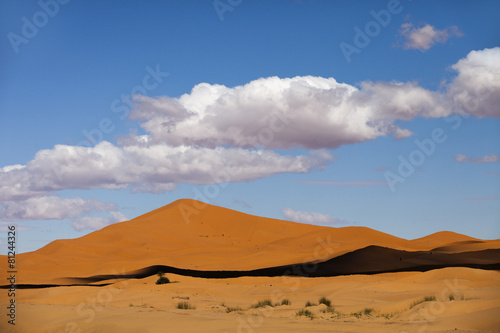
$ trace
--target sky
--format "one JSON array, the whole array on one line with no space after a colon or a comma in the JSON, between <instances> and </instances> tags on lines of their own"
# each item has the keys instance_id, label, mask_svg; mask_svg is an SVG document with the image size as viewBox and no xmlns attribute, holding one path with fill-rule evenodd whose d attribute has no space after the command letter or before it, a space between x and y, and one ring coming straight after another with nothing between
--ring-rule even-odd
<instances>
[{"instance_id":1,"label":"sky","mask_svg":"<svg viewBox=\"0 0 500 333\"><path fill-rule=\"evenodd\" d=\"M2 1L0 12L0 253L7 253L7 227L17 225L17 252L33 251L56 239L79 237L113 223L131 219L181 198L190 198L255 215L333 227L364 226L412 240L444 229L483 239L500 239L500 40L499 1L297 1L287 0L119 1L44 0L38 1Z\"/></svg>"}]
</instances>

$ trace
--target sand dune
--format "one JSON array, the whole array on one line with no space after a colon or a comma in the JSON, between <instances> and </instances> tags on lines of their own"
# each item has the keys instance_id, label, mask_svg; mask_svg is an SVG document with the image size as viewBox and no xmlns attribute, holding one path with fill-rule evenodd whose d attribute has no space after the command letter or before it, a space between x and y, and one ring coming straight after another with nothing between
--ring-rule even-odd
<instances>
[{"instance_id":1,"label":"sand dune","mask_svg":"<svg viewBox=\"0 0 500 333\"><path fill-rule=\"evenodd\" d=\"M491 267L499 263L497 252L491 250L500 248L500 240L486 241L451 232L439 232L416 240L407 240L364 227L331 228L258 217L192 200L180 200L126 222L118 223L76 239L55 241L36 251L19 255L18 259L23 268L22 284L72 284L76 281L67 277L86 278L101 275L118 275L129 274L155 266L168 266L179 270L206 271L262 271L258 275L277 275L303 263L322 263L315 274L320 276L410 270L423 270L450 266ZM2 258L0 266L4 269L6 261ZM470 254L458 255L462 251ZM424 252L433 252L433 256Z\"/></svg>"}]
</instances>

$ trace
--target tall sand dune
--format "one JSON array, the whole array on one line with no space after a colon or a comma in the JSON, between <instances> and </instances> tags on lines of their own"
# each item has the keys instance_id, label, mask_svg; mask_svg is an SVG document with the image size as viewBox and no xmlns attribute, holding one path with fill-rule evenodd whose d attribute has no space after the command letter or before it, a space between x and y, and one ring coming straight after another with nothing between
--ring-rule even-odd
<instances>
[{"instance_id":1,"label":"tall sand dune","mask_svg":"<svg viewBox=\"0 0 500 333\"><path fill-rule=\"evenodd\" d=\"M441 232L413 240L407 240L364 227L348 227L338 228L317 226L254 216L192 200L183 199L128 221L114 224L79 238L55 241L36 251L18 255L19 266L23 273L18 282L22 285L41 285L70 284L108 280L112 277L135 277L154 274L156 270L161 269L183 275L212 277L293 275L318 276L417 270L425 270L453 266L463 266L494 269L500 264L500 240L481 240L451 232ZM5 270L7 260L0 258L0 268Z\"/></svg>"}]
</instances>

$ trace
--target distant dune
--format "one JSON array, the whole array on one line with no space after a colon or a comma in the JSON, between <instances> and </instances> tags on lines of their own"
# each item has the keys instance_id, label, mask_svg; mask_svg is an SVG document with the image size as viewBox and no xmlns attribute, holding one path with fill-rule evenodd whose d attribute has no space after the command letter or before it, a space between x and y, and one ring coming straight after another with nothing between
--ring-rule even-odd
<instances>
[{"instance_id":1,"label":"distant dune","mask_svg":"<svg viewBox=\"0 0 500 333\"><path fill-rule=\"evenodd\" d=\"M414 240L407 240L364 227L351 227L335 228L310 225L254 216L188 199L183 199L128 221L115 224L76 239L55 241L36 251L18 255L18 261L22 271L18 281L20 285L65 285L94 283L119 278L146 277L160 270L186 276L221 278L244 276L263 276L294 275L318 277L405 271L423 271L447 267L466 267L488 269L500 269L500 240L481 240L455 233L444 231ZM0 260L0 269L6 270L6 260L4 255Z\"/></svg>"}]
</instances>

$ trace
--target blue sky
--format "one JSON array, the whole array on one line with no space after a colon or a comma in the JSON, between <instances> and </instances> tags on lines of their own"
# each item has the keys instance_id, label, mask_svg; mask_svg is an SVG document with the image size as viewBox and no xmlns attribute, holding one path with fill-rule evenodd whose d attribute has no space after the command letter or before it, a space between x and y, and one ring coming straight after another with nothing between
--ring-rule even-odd
<instances>
[{"instance_id":1,"label":"blue sky","mask_svg":"<svg viewBox=\"0 0 500 333\"><path fill-rule=\"evenodd\" d=\"M35 2L5 1L0 4L0 141L0 229L3 254L8 224L19 225L18 251L32 251L56 239L78 237L112 223L137 216L181 198L192 198L257 215L332 226L361 225L410 239L446 229L484 239L500 238L500 66L500 23L497 18L500 4L492 1L236 1L45 1ZM228 183L214 184L218 175L225 175ZM357 50L346 54L345 45Z\"/></svg>"}]
</instances>

